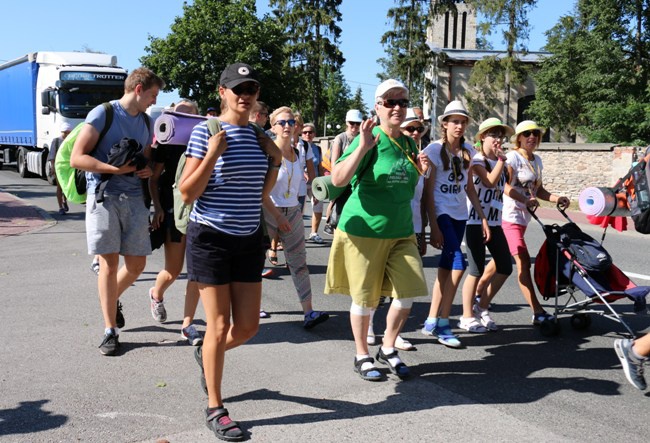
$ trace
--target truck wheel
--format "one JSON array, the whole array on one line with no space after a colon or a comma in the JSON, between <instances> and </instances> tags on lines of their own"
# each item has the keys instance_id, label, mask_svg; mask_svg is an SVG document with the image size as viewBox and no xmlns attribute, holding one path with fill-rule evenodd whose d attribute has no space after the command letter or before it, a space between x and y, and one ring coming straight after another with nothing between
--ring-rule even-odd
<instances>
[{"instance_id":1,"label":"truck wheel","mask_svg":"<svg viewBox=\"0 0 650 443\"><path fill-rule=\"evenodd\" d=\"M26 150L22 147L18 149L17 162L17 170L21 178L26 178L30 176L30 174L27 169L27 165Z\"/></svg>"}]
</instances>

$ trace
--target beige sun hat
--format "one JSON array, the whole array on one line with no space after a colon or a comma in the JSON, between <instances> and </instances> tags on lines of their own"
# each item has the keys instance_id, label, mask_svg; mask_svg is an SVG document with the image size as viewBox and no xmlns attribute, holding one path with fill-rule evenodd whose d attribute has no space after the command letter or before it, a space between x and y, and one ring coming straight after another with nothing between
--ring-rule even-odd
<instances>
[{"instance_id":1,"label":"beige sun hat","mask_svg":"<svg viewBox=\"0 0 650 443\"><path fill-rule=\"evenodd\" d=\"M469 121L470 117L468 111L460 100L454 100L447 105L442 115L438 116L438 120L441 125L445 118L452 115L460 115L466 117Z\"/></svg>"},{"instance_id":2,"label":"beige sun hat","mask_svg":"<svg viewBox=\"0 0 650 443\"><path fill-rule=\"evenodd\" d=\"M485 132L493 128L499 127L503 129L504 135L509 137L513 135L515 131L509 126L502 123L500 119L496 118L488 118L480 124L478 131L475 137L476 141L480 140L480 136Z\"/></svg>"},{"instance_id":3,"label":"beige sun hat","mask_svg":"<svg viewBox=\"0 0 650 443\"><path fill-rule=\"evenodd\" d=\"M534 121L530 120L526 120L519 123L516 127L514 132L514 136L512 138L514 143L517 136L523 132L527 131L538 130L540 131L542 136L546 132L546 128L540 126Z\"/></svg>"}]
</instances>

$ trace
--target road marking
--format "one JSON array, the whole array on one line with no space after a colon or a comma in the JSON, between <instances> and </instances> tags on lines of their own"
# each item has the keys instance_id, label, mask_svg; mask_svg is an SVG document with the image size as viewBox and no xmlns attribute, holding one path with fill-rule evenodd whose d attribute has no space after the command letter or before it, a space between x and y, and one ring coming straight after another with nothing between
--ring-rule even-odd
<instances>
[{"instance_id":1,"label":"road marking","mask_svg":"<svg viewBox=\"0 0 650 443\"><path fill-rule=\"evenodd\" d=\"M629 278L633 278L645 280L650 280L650 276L646 275L633 273L625 271L623 271Z\"/></svg>"},{"instance_id":2,"label":"road marking","mask_svg":"<svg viewBox=\"0 0 650 443\"><path fill-rule=\"evenodd\" d=\"M109 412L107 413L96 414L97 417L115 419L119 416L134 417L151 418L155 418L166 421L173 422L173 418L166 416L158 414L138 413L116 412Z\"/></svg>"}]
</instances>

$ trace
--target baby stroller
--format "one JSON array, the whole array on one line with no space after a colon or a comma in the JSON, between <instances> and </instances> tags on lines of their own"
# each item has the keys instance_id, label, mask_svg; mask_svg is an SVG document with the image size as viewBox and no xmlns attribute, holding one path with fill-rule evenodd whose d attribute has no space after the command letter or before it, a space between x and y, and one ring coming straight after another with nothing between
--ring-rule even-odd
<instances>
[{"instance_id":1,"label":"baby stroller","mask_svg":"<svg viewBox=\"0 0 650 443\"><path fill-rule=\"evenodd\" d=\"M557 335L560 330L559 315L572 314L570 324L576 330L587 329L591 323L590 314L596 314L617 322L623 326L631 336L635 337L634 332L610 304L625 297L633 301L635 312L646 312L646 296L650 291L649 286L637 286L618 268L613 263L609 254L602 245L585 233L569 218L564 209L558 205L557 209L568 220L567 224L560 226L556 224L544 225L533 210L529 211L535 220L541 225L546 237L536 257L534 273L535 282L544 299L555 298L555 319L546 321L541 324L541 333L545 336ZM569 294L566 303L560 304L560 295ZM578 292L582 292L584 299Z\"/></svg>"}]
</instances>

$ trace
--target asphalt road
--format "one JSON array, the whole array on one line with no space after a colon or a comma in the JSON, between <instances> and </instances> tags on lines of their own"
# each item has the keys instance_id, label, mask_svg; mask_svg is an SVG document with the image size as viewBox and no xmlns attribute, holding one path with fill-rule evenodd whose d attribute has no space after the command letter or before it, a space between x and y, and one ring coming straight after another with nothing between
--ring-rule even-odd
<instances>
[{"instance_id":1,"label":"asphalt road","mask_svg":"<svg viewBox=\"0 0 650 443\"><path fill-rule=\"evenodd\" d=\"M224 382L225 402L233 418L240 421L255 442L291 442L536 441L647 442L649 433L650 394L634 389L625 378L611 345L624 329L608 319L596 315L589 330L573 331L566 317L561 320L562 330L558 337L546 338L530 322L530 313L512 276L496 299L492 315L502 329L495 333L472 335L459 330L464 349L446 348L418 332L428 311L429 298L416 303L403 333L418 349L401 355L415 376L404 382L390 376L382 383L363 382L352 370L354 351L348 317L349 297L322 295L329 247L307 244L315 308L328 310L333 318L311 331L303 330L298 299L287 271L279 267L277 278L264 281L263 307L272 314L251 342L228 353ZM163 438L171 442L205 442L217 440L204 424L203 413L207 400L200 387L192 348L179 340L185 281L173 285L165 297L169 320L161 325L152 321L146 294L162 264L162 252L155 251L139 281L122 296L126 325L121 334L124 351L119 357L102 357L98 350L103 331L94 275L89 270L90 259L86 252L82 205L72 205L69 215L58 217L53 187L38 179L20 179L14 170L1 170L0 192L9 192L46 212L57 222L28 233L0 238L0 442L153 442ZM637 283L648 285L650 237L611 231L605 243L619 268L634 274ZM436 275L437 253L430 248L424 260L430 288ZM650 316L629 316L629 325L639 333L650 330ZM527 237L535 252L543 240L541 228L532 224ZM613 305L619 313L632 313L632 303L622 300ZM376 332L382 332L385 309L376 316ZM198 308L199 330L204 328L202 308ZM601 229L585 227L592 235L600 236ZM461 313L458 294L453 315Z\"/></svg>"}]
</instances>

